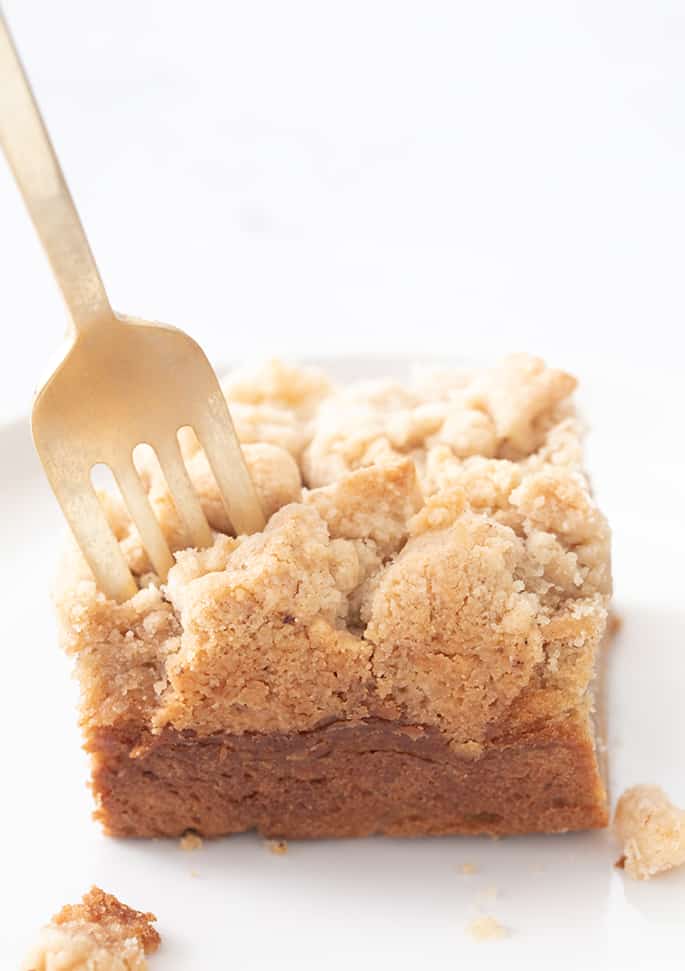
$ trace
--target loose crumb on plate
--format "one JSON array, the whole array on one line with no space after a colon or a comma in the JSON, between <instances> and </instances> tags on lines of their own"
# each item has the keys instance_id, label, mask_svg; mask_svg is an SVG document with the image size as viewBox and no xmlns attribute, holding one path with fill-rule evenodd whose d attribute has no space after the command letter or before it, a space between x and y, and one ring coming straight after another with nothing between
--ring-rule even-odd
<instances>
[{"instance_id":1,"label":"loose crumb on plate","mask_svg":"<svg viewBox=\"0 0 685 971\"><path fill-rule=\"evenodd\" d=\"M616 865L625 869L626 873L634 879L645 880L675 867L685 864L685 812L674 805L659 786L639 785L625 791L617 804L614 819L614 831L623 848L623 854Z\"/></svg>"},{"instance_id":2,"label":"loose crumb on plate","mask_svg":"<svg viewBox=\"0 0 685 971\"><path fill-rule=\"evenodd\" d=\"M196 832L188 830L179 841L180 849L184 851L192 851L201 848L203 845L203 840Z\"/></svg>"},{"instance_id":3,"label":"loose crumb on plate","mask_svg":"<svg viewBox=\"0 0 685 971\"><path fill-rule=\"evenodd\" d=\"M471 863L465 863L461 865L461 872L465 875L472 875L476 873L477 869L475 865Z\"/></svg>"},{"instance_id":4,"label":"loose crumb on plate","mask_svg":"<svg viewBox=\"0 0 685 971\"><path fill-rule=\"evenodd\" d=\"M115 897L94 886L83 898L81 904L65 906L42 930L33 948L22 965L22 971L146 971L148 966L145 956L156 951L160 943L160 936L151 924L157 919L154 914L137 911L123 904Z\"/></svg>"},{"instance_id":5,"label":"loose crumb on plate","mask_svg":"<svg viewBox=\"0 0 685 971\"><path fill-rule=\"evenodd\" d=\"M270 852L276 855L285 855L288 851L288 843L284 840L270 840L266 841L266 845Z\"/></svg>"},{"instance_id":6,"label":"loose crumb on plate","mask_svg":"<svg viewBox=\"0 0 685 971\"><path fill-rule=\"evenodd\" d=\"M510 932L492 916L482 916L473 919L467 927L467 933L474 939L478 941L486 941L506 938Z\"/></svg>"}]
</instances>

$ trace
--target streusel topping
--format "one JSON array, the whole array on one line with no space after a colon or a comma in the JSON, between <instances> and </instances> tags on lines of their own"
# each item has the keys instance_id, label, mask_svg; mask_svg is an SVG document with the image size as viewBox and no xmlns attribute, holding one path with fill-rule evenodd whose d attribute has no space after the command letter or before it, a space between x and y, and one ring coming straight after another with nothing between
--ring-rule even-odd
<instances>
[{"instance_id":1,"label":"streusel topping","mask_svg":"<svg viewBox=\"0 0 685 971\"><path fill-rule=\"evenodd\" d=\"M269 523L262 534L234 538L205 458L192 433L181 444L216 540L204 551L182 550L182 532L162 476L150 457L139 460L152 502L178 559L161 588L120 502L106 500L114 531L140 581L141 591L126 604L112 604L98 592L78 554L70 556L58 597L65 647L77 657L84 721L91 726L135 724L157 733L167 726L199 732L303 731L336 719L390 717L437 726L459 750L477 757L482 743L506 721L520 727L592 702L588 691L605 626L610 589L609 530L591 495L582 466L580 430L570 399L576 380L521 354L489 370L424 372L405 384L377 380L335 389L321 372L273 363L248 374L234 373L224 386Z\"/></svg>"},{"instance_id":2,"label":"streusel topping","mask_svg":"<svg viewBox=\"0 0 685 971\"><path fill-rule=\"evenodd\" d=\"M147 971L146 955L155 952L159 946L160 936L151 924L157 919L153 914L140 912L126 906L113 896L94 886L84 897L80 904L66 906L43 928L35 945L23 963L23 971Z\"/></svg>"},{"instance_id":3,"label":"streusel topping","mask_svg":"<svg viewBox=\"0 0 685 971\"><path fill-rule=\"evenodd\" d=\"M685 811L674 805L660 787L651 785L639 785L626 790L619 799L614 817L614 831L623 848L621 864L633 879L647 880L672 868L685 865Z\"/></svg>"}]
</instances>

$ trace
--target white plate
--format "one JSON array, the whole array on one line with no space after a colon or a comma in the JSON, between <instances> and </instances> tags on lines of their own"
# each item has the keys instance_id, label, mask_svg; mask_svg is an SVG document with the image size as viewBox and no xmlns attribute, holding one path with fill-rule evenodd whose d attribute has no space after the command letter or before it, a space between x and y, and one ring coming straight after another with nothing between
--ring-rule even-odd
<instances>
[{"instance_id":1,"label":"white plate","mask_svg":"<svg viewBox=\"0 0 685 971\"><path fill-rule=\"evenodd\" d=\"M105 839L91 820L86 765L75 722L76 689L57 643L48 592L62 525L32 450L27 422L0 429L2 542L0 565L4 634L0 731L2 742L0 968L14 968L39 925L64 903L74 901L94 882L134 906L156 912L165 944L151 966L162 971L274 968L312 969L391 968L395 969L513 966L681 968L685 931L685 872L674 872L646 885L632 883L611 866L618 853L608 833L506 839L461 838L403 841L381 839L292 844L286 856L274 856L253 834L209 843L193 853L181 852L176 842ZM609 679L610 764L613 794L636 782L657 782L685 806L681 745L685 739L685 618L682 551L685 547L685 486L679 424L685 412L682 389L657 373L594 375L588 361L582 400L595 428L588 454L597 493L614 526L617 605L624 627L612 646ZM467 924L480 913L491 914L512 931L506 940L477 944L464 932ZM398 371L401 362L337 362L337 374ZM474 863L476 875L463 876L460 866Z\"/></svg>"}]
</instances>

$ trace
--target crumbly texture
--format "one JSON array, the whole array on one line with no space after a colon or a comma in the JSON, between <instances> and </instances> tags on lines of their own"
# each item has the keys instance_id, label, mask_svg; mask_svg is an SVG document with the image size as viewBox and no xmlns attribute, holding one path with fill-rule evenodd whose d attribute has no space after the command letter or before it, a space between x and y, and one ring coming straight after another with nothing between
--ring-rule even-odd
<instances>
[{"instance_id":1,"label":"crumbly texture","mask_svg":"<svg viewBox=\"0 0 685 971\"><path fill-rule=\"evenodd\" d=\"M233 752L242 736L289 737L335 725L388 724L435 732L457 767L483 760L499 743L515 744L543 729L574 725L573 738L561 732L578 759L577 792L569 792L574 826L604 825L606 800L594 751L594 679L611 589L608 527L592 496L582 466L581 431L570 400L574 378L520 354L490 369L419 374L405 385L379 380L335 389L320 372L272 363L253 373L233 375L224 386L269 523L261 534L234 538L203 454L191 432L181 440L189 469L216 535L209 550L182 550L182 532L161 474L149 456L138 459L153 504L178 560L163 588L155 578L136 532L116 498L105 500L115 532L141 586L131 601L115 605L99 592L77 552L64 561L57 601L64 647L74 656L82 693L81 717L97 780L108 757L101 739L130 742L125 765L145 758L155 737L173 748L178 738L221 736ZM115 832L116 790L137 775L119 767L119 780L95 787L101 818ZM531 829L560 826L569 805L549 806L529 821ZM188 793L185 828L198 829ZM165 829L157 818L146 829ZM424 832L430 819L415 823Z\"/></svg>"},{"instance_id":2,"label":"crumbly texture","mask_svg":"<svg viewBox=\"0 0 685 971\"><path fill-rule=\"evenodd\" d=\"M475 918L468 926L467 930L470 936L478 941L488 941L506 938L509 935L507 929L491 916L483 916Z\"/></svg>"},{"instance_id":3,"label":"crumbly texture","mask_svg":"<svg viewBox=\"0 0 685 971\"><path fill-rule=\"evenodd\" d=\"M189 831L182 836L179 842L180 849L187 852L199 849L203 846L203 839L196 833Z\"/></svg>"},{"instance_id":4,"label":"crumbly texture","mask_svg":"<svg viewBox=\"0 0 685 971\"><path fill-rule=\"evenodd\" d=\"M284 840L269 840L266 845L270 852L275 855L286 855L288 851L288 843Z\"/></svg>"},{"instance_id":5,"label":"crumbly texture","mask_svg":"<svg viewBox=\"0 0 685 971\"><path fill-rule=\"evenodd\" d=\"M617 804L614 820L614 831L624 849L619 864L631 878L645 880L685 863L685 812L674 805L659 786L638 785L625 791Z\"/></svg>"},{"instance_id":6,"label":"crumbly texture","mask_svg":"<svg viewBox=\"0 0 685 971\"><path fill-rule=\"evenodd\" d=\"M137 911L121 903L113 896L94 886L84 897L80 904L65 906L42 931L36 944L22 966L24 971L144 971L148 967L145 955L156 951L160 943L159 933L151 926L156 917L152 914Z\"/></svg>"}]
</instances>

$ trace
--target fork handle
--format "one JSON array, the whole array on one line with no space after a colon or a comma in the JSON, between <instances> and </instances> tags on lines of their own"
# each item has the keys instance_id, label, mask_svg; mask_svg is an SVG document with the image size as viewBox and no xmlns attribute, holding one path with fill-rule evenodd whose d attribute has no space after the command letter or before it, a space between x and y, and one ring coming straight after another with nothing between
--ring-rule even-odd
<instances>
[{"instance_id":1,"label":"fork handle","mask_svg":"<svg viewBox=\"0 0 685 971\"><path fill-rule=\"evenodd\" d=\"M97 324L115 319L79 217L30 86L3 16L0 11L0 141L35 228L40 238L67 306L76 336Z\"/></svg>"}]
</instances>

